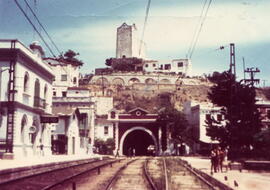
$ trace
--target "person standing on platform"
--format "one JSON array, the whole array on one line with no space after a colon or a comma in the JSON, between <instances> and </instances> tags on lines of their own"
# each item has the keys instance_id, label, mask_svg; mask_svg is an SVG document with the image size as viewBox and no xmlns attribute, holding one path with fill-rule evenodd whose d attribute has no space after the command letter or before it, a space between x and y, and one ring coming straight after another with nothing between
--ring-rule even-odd
<instances>
[{"instance_id":1,"label":"person standing on platform","mask_svg":"<svg viewBox=\"0 0 270 190\"><path fill-rule=\"evenodd\" d=\"M136 153L136 151L134 147L132 150L132 156L135 157Z\"/></svg>"}]
</instances>

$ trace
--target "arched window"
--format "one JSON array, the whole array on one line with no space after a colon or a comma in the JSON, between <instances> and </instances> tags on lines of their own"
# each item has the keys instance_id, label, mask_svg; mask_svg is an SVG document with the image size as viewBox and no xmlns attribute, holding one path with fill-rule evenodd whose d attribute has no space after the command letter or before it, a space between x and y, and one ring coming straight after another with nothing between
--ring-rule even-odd
<instances>
[{"instance_id":1,"label":"arched window","mask_svg":"<svg viewBox=\"0 0 270 190\"><path fill-rule=\"evenodd\" d=\"M40 107L40 83L38 79L37 78L35 82L34 95L34 107Z\"/></svg>"},{"instance_id":2,"label":"arched window","mask_svg":"<svg viewBox=\"0 0 270 190\"><path fill-rule=\"evenodd\" d=\"M29 88L29 76L28 72L25 72L24 79L24 83L23 88L24 86L24 92L28 92Z\"/></svg>"},{"instance_id":3,"label":"arched window","mask_svg":"<svg viewBox=\"0 0 270 190\"><path fill-rule=\"evenodd\" d=\"M47 90L48 92L47 83L44 88L44 98L46 102L47 96Z\"/></svg>"},{"instance_id":4,"label":"arched window","mask_svg":"<svg viewBox=\"0 0 270 190\"><path fill-rule=\"evenodd\" d=\"M21 141L23 144L26 143L25 140L25 135L27 123L27 116L25 115L23 115L21 122Z\"/></svg>"},{"instance_id":5,"label":"arched window","mask_svg":"<svg viewBox=\"0 0 270 190\"><path fill-rule=\"evenodd\" d=\"M77 78L75 76L73 79L73 84L76 84L77 82Z\"/></svg>"},{"instance_id":6,"label":"arched window","mask_svg":"<svg viewBox=\"0 0 270 190\"><path fill-rule=\"evenodd\" d=\"M47 103L46 105L47 95L48 94L47 91L48 91L47 84L45 84L44 91L44 98L43 96L44 100L44 107L46 110Z\"/></svg>"}]
</instances>

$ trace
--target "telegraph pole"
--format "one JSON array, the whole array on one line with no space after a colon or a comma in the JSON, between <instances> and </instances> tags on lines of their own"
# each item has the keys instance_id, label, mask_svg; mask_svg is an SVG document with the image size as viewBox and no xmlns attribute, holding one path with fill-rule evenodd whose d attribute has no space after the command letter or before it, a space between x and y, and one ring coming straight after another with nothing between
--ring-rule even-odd
<instances>
[{"instance_id":1,"label":"telegraph pole","mask_svg":"<svg viewBox=\"0 0 270 190\"><path fill-rule=\"evenodd\" d=\"M234 81L236 78L236 73L235 58L235 45L236 44L232 43L230 45L230 70L229 70L232 75L234 76Z\"/></svg>"},{"instance_id":2,"label":"telegraph pole","mask_svg":"<svg viewBox=\"0 0 270 190\"><path fill-rule=\"evenodd\" d=\"M261 71L257 68L253 68L253 67L251 68L247 68L245 71L245 73L249 73L250 77L250 79L244 79L245 84L250 84L253 88L255 83L257 83L257 85L260 81L259 79L255 79L255 74L260 72Z\"/></svg>"}]
</instances>

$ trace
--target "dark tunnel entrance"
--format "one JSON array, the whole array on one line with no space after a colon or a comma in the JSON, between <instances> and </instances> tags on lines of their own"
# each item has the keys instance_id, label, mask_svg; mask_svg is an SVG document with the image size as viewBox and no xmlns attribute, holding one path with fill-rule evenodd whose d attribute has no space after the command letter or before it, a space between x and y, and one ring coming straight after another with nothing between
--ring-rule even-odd
<instances>
[{"instance_id":1,"label":"dark tunnel entrance","mask_svg":"<svg viewBox=\"0 0 270 190\"><path fill-rule=\"evenodd\" d=\"M153 139L150 134L142 130L134 130L125 137L123 144L123 154L127 156L131 156L132 152L132 149L135 149L135 156L150 156L155 154L155 150L153 149L156 149L154 140Z\"/></svg>"}]
</instances>

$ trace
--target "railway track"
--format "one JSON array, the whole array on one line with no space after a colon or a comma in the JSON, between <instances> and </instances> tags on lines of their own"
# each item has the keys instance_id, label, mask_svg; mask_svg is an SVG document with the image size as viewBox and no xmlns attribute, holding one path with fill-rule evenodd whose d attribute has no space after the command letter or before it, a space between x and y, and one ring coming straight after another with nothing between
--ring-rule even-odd
<instances>
[{"instance_id":1,"label":"railway track","mask_svg":"<svg viewBox=\"0 0 270 190\"><path fill-rule=\"evenodd\" d=\"M215 190L220 189L209 182L190 168L184 165L182 161L177 158L168 157L166 158L154 158L148 161L147 164L147 168L150 176L154 184L155 188L155 190L180 190L178 189L185 190Z\"/></svg>"},{"instance_id":2,"label":"railway track","mask_svg":"<svg viewBox=\"0 0 270 190\"><path fill-rule=\"evenodd\" d=\"M107 166L108 166L120 161L121 160L116 160L107 159L103 160L94 160L84 163L76 165L66 167L62 167L48 171L35 174L9 181L6 182L1 184L0 187L1 190L44 190L57 188L57 187L63 185L61 184L69 183L70 187L74 187L73 179L79 176L89 173L93 172L100 173L101 168Z\"/></svg>"},{"instance_id":3,"label":"railway track","mask_svg":"<svg viewBox=\"0 0 270 190\"><path fill-rule=\"evenodd\" d=\"M141 158L131 159L112 160L112 159L93 161L72 166L65 168L60 168L7 182L0 185L1 190L70 190L124 190L179 190L218 190L224 188L219 188L213 185L189 167L178 158L168 157L156 157L152 158L142 157Z\"/></svg>"},{"instance_id":4,"label":"railway track","mask_svg":"<svg viewBox=\"0 0 270 190\"><path fill-rule=\"evenodd\" d=\"M108 185L107 184L106 190L124 190L122 189L129 190L155 190L151 181L148 181L152 179L150 179L146 171L145 165L146 159L147 158L141 158L135 160L119 170L115 176L112 179Z\"/></svg>"}]
</instances>

